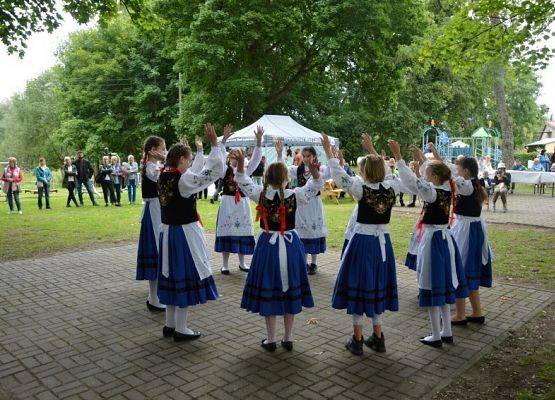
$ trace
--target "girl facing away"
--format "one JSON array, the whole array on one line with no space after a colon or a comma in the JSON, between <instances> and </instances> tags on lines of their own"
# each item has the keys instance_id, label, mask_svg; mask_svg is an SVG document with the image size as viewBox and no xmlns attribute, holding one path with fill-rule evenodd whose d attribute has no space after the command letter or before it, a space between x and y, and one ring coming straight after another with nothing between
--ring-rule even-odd
<instances>
[{"instance_id":1,"label":"girl facing away","mask_svg":"<svg viewBox=\"0 0 555 400\"><path fill-rule=\"evenodd\" d=\"M285 332L280 345L289 352L293 349L293 330L294 316L302 311L302 307L313 307L314 305L307 274L304 248L296 229L296 211L299 204L306 204L316 197L323 185L323 181L320 176L319 165L316 161L308 165L312 177L303 186L292 189L286 189L289 180L287 166L282 162L277 162L270 165L265 172L264 186L255 184L245 172L244 165L244 156L240 150L231 155L237 162L237 183L250 199L256 202L260 225L263 230L259 235L243 292L241 307L248 311L259 314L265 318L267 330L267 336L260 345L266 350L272 352L276 351L276 316L283 316Z\"/></svg>"}]
</instances>

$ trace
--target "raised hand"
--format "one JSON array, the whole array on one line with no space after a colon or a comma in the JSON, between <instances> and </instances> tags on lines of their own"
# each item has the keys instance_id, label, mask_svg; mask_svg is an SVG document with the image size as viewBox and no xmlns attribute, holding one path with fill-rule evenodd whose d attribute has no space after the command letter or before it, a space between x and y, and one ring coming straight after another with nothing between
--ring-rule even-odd
<instances>
[{"instance_id":1,"label":"raised hand","mask_svg":"<svg viewBox=\"0 0 555 400\"><path fill-rule=\"evenodd\" d=\"M158 151L152 150L150 150L148 154L151 157L156 160L161 161L165 161L165 154L162 153Z\"/></svg>"},{"instance_id":2,"label":"raised hand","mask_svg":"<svg viewBox=\"0 0 555 400\"><path fill-rule=\"evenodd\" d=\"M344 156L341 150L338 149L338 155L339 161L341 166L344 166L345 165L345 161Z\"/></svg>"},{"instance_id":3,"label":"raised hand","mask_svg":"<svg viewBox=\"0 0 555 400\"><path fill-rule=\"evenodd\" d=\"M329 139L329 138L326 134L322 132L321 135L321 142L324 149L326 155L328 159L334 158L332 151L331 146Z\"/></svg>"},{"instance_id":4,"label":"raised hand","mask_svg":"<svg viewBox=\"0 0 555 400\"><path fill-rule=\"evenodd\" d=\"M243 152L240 148L236 150L232 150L229 155L229 158L237 161L237 172L240 173L244 173L244 163L245 157Z\"/></svg>"},{"instance_id":5,"label":"raised hand","mask_svg":"<svg viewBox=\"0 0 555 400\"><path fill-rule=\"evenodd\" d=\"M373 143L372 138L367 133L363 133L361 136L361 142L363 149L367 151L369 154L373 154L377 155L378 154L375 149Z\"/></svg>"},{"instance_id":6,"label":"raised hand","mask_svg":"<svg viewBox=\"0 0 555 400\"><path fill-rule=\"evenodd\" d=\"M410 147L413 157L414 160L421 164L425 161L425 158L420 148L417 146L413 144Z\"/></svg>"},{"instance_id":7,"label":"raised hand","mask_svg":"<svg viewBox=\"0 0 555 400\"><path fill-rule=\"evenodd\" d=\"M195 144L197 152L202 151L203 151L203 145L202 140L199 136L195 136Z\"/></svg>"},{"instance_id":8,"label":"raised hand","mask_svg":"<svg viewBox=\"0 0 555 400\"><path fill-rule=\"evenodd\" d=\"M428 142L428 147L431 151L433 155L436 160L442 160L442 158L436 148L434 144L435 143L430 142L429 144Z\"/></svg>"},{"instance_id":9,"label":"raised hand","mask_svg":"<svg viewBox=\"0 0 555 400\"><path fill-rule=\"evenodd\" d=\"M217 135L214 126L210 123L208 123L204 125L205 136L213 147L217 145ZM223 139L222 142L223 144Z\"/></svg>"},{"instance_id":10,"label":"raised hand","mask_svg":"<svg viewBox=\"0 0 555 400\"><path fill-rule=\"evenodd\" d=\"M282 144L280 139L278 138L276 138L274 142L274 147L278 155L282 153L283 148L283 144Z\"/></svg>"},{"instance_id":11,"label":"raised hand","mask_svg":"<svg viewBox=\"0 0 555 400\"><path fill-rule=\"evenodd\" d=\"M389 139L391 140L388 140L388 145L390 148L392 152L395 159L395 160L399 161L398 160L402 159L401 150L400 152L400 147L397 141L393 140Z\"/></svg>"},{"instance_id":12,"label":"raised hand","mask_svg":"<svg viewBox=\"0 0 555 400\"><path fill-rule=\"evenodd\" d=\"M315 157L312 163L309 164L308 167L311 174L314 179L319 179L320 177L320 163L317 159L316 157Z\"/></svg>"},{"instance_id":13,"label":"raised hand","mask_svg":"<svg viewBox=\"0 0 555 400\"><path fill-rule=\"evenodd\" d=\"M190 147L188 141L187 137L185 134L181 139L181 144L186 145L184 146Z\"/></svg>"},{"instance_id":14,"label":"raised hand","mask_svg":"<svg viewBox=\"0 0 555 400\"><path fill-rule=\"evenodd\" d=\"M256 130L254 132L256 139L257 143L257 147L260 147L262 143L262 138L264 134L264 128L261 126L257 126Z\"/></svg>"},{"instance_id":15,"label":"raised hand","mask_svg":"<svg viewBox=\"0 0 555 400\"><path fill-rule=\"evenodd\" d=\"M232 135L233 131L233 129L232 125L228 124L224 127L223 133L222 144L226 144L228 138Z\"/></svg>"}]
</instances>

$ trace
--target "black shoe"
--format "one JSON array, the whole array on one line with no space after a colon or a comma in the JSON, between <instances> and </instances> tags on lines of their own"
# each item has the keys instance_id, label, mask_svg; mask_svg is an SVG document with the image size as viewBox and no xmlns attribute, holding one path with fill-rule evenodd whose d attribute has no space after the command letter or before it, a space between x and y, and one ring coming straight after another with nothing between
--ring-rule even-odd
<instances>
[{"instance_id":1,"label":"black shoe","mask_svg":"<svg viewBox=\"0 0 555 400\"><path fill-rule=\"evenodd\" d=\"M75 204L75 207L77 208L81 207L79 205Z\"/></svg>"},{"instance_id":2,"label":"black shoe","mask_svg":"<svg viewBox=\"0 0 555 400\"><path fill-rule=\"evenodd\" d=\"M355 340L357 339L353 335L346 344L345 346L352 354L360 356L363 355L363 346L364 340L362 339L359 341Z\"/></svg>"},{"instance_id":3,"label":"black shoe","mask_svg":"<svg viewBox=\"0 0 555 400\"><path fill-rule=\"evenodd\" d=\"M84 203L82 202L79 203L81 204L79 205L84 206ZM94 205L94 204L93 203L93 205Z\"/></svg>"},{"instance_id":4,"label":"black shoe","mask_svg":"<svg viewBox=\"0 0 555 400\"><path fill-rule=\"evenodd\" d=\"M470 316L466 318L468 322L470 322L480 324L484 324L485 322L485 316L475 317Z\"/></svg>"},{"instance_id":5,"label":"black shoe","mask_svg":"<svg viewBox=\"0 0 555 400\"><path fill-rule=\"evenodd\" d=\"M69 204L67 204L66 207L69 208L72 206Z\"/></svg>"},{"instance_id":6,"label":"black shoe","mask_svg":"<svg viewBox=\"0 0 555 400\"><path fill-rule=\"evenodd\" d=\"M221 267L220 271L222 275L230 275L230 271L229 270L225 270L222 268Z\"/></svg>"},{"instance_id":7,"label":"black shoe","mask_svg":"<svg viewBox=\"0 0 555 400\"><path fill-rule=\"evenodd\" d=\"M436 348L441 348L442 346L442 340L428 341L424 339L426 338L421 338L419 341L423 344Z\"/></svg>"},{"instance_id":8,"label":"black shoe","mask_svg":"<svg viewBox=\"0 0 555 400\"><path fill-rule=\"evenodd\" d=\"M283 341L282 339L281 344L281 346L288 351L292 351L293 349L293 342L291 341Z\"/></svg>"},{"instance_id":9,"label":"black shoe","mask_svg":"<svg viewBox=\"0 0 555 400\"><path fill-rule=\"evenodd\" d=\"M377 338L379 337L374 333L365 341L364 340L365 345L377 352L382 353L386 352L385 343L385 339L382 331L381 336L381 338Z\"/></svg>"},{"instance_id":10,"label":"black shoe","mask_svg":"<svg viewBox=\"0 0 555 400\"><path fill-rule=\"evenodd\" d=\"M411 203L407 205L408 208L412 208L415 207L415 203Z\"/></svg>"},{"instance_id":11,"label":"black shoe","mask_svg":"<svg viewBox=\"0 0 555 400\"><path fill-rule=\"evenodd\" d=\"M239 264L239 268L241 271L248 272L249 270L249 268L246 268L240 265Z\"/></svg>"},{"instance_id":12,"label":"black shoe","mask_svg":"<svg viewBox=\"0 0 555 400\"><path fill-rule=\"evenodd\" d=\"M47 206L46 209L51 209L51 207L49 206Z\"/></svg>"},{"instance_id":13,"label":"black shoe","mask_svg":"<svg viewBox=\"0 0 555 400\"><path fill-rule=\"evenodd\" d=\"M178 342L195 340L201 337L201 332L195 331L193 331L193 334L185 334L175 331L173 335L174 342Z\"/></svg>"},{"instance_id":14,"label":"black shoe","mask_svg":"<svg viewBox=\"0 0 555 400\"><path fill-rule=\"evenodd\" d=\"M165 311L165 308L155 306L149 303L148 299L146 302L148 310L151 311L160 312Z\"/></svg>"},{"instance_id":15,"label":"black shoe","mask_svg":"<svg viewBox=\"0 0 555 400\"><path fill-rule=\"evenodd\" d=\"M465 318L465 319L457 321L452 320L451 323L452 326L466 326L468 322L468 318Z\"/></svg>"},{"instance_id":16,"label":"black shoe","mask_svg":"<svg viewBox=\"0 0 555 400\"><path fill-rule=\"evenodd\" d=\"M307 266L307 271L308 275L315 275L317 270L317 265L313 263L311 263L311 264Z\"/></svg>"},{"instance_id":17,"label":"black shoe","mask_svg":"<svg viewBox=\"0 0 555 400\"><path fill-rule=\"evenodd\" d=\"M165 326L163 328L163 336L167 338L172 337L174 335L175 329L176 328L172 328Z\"/></svg>"},{"instance_id":18,"label":"black shoe","mask_svg":"<svg viewBox=\"0 0 555 400\"><path fill-rule=\"evenodd\" d=\"M121 204L120 203L116 203L115 206L117 207L121 207Z\"/></svg>"},{"instance_id":19,"label":"black shoe","mask_svg":"<svg viewBox=\"0 0 555 400\"><path fill-rule=\"evenodd\" d=\"M105 207L108 207L110 205L107 203L106 202Z\"/></svg>"},{"instance_id":20,"label":"black shoe","mask_svg":"<svg viewBox=\"0 0 555 400\"><path fill-rule=\"evenodd\" d=\"M453 336L442 336L441 339L442 342L445 343L452 344L454 343Z\"/></svg>"},{"instance_id":21,"label":"black shoe","mask_svg":"<svg viewBox=\"0 0 555 400\"><path fill-rule=\"evenodd\" d=\"M210 201L211 204L214 204L214 199L211 198Z\"/></svg>"},{"instance_id":22,"label":"black shoe","mask_svg":"<svg viewBox=\"0 0 555 400\"><path fill-rule=\"evenodd\" d=\"M400 203L400 207L405 207L405 204L404 203Z\"/></svg>"},{"instance_id":23,"label":"black shoe","mask_svg":"<svg viewBox=\"0 0 555 400\"><path fill-rule=\"evenodd\" d=\"M275 352L275 351L277 347L275 342L271 343L265 343L266 339L263 339L261 343L261 347L270 352Z\"/></svg>"},{"instance_id":24,"label":"black shoe","mask_svg":"<svg viewBox=\"0 0 555 400\"><path fill-rule=\"evenodd\" d=\"M93 206L98 206L98 203L93 203ZM84 205L82 204L81 204L82 206Z\"/></svg>"}]
</instances>

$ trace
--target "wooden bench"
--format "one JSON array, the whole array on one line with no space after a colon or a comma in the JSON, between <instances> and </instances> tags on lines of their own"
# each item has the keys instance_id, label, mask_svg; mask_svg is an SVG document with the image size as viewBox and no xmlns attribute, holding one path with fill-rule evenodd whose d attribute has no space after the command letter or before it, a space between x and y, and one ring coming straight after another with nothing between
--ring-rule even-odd
<instances>
[{"instance_id":1,"label":"wooden bench","mask_svg":"<svg viewBox=\"0 0 555 400\"><path fill-rule=\"evenodd\" d=\"M333 181L334 180L327 180L324 185L320 192L321 192L321 196L325 197L329 197L331 199L337 204L339 204L338 198L339 196L343 191L339 189L334 188Z\"/></svg>"}]
</instances>

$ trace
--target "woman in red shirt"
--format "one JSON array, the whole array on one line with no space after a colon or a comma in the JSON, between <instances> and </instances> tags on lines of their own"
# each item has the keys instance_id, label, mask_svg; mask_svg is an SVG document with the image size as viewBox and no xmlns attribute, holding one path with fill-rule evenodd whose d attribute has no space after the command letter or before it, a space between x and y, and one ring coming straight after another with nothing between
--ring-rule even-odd
<instances>
[{"instance_id":1,"label":"woman in red shirt","mask_svg":"<svg viewBox=\"0 0 555 400\"><path fill-rule=\"evenodd\" d=\"M9 214L14 213L14 201L15 203L19 214L22 214L21 205L19 197L19 193L21 189L21 182L23 178L23 172L17 165L17 161L15 157L10 157L8 165L4 170L1 178L2 182L2 190L6 195L8 204L10 209Z\"/></svg>"}]
</instances>

